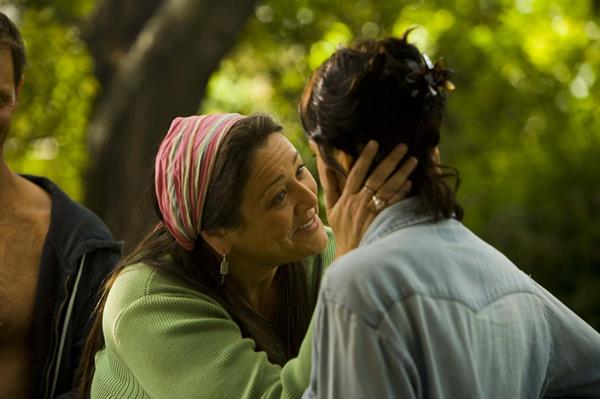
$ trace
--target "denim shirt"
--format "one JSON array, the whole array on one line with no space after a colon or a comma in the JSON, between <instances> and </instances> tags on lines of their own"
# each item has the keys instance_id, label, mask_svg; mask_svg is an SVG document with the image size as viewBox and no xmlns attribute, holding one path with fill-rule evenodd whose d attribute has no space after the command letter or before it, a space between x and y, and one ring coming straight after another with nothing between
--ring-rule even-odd
<instances>
[{"instance_id":1,"label":"denim shirt","mask_svg":"<svg viewBox=\"0 0 600 399\"><path fill-rule=\"evenodd\" d=\"M600 398L600 334L519 269L497 250L477 237L457 220L447 219L434 223L432 215L417 214L418 199L410 198L388 208L376 217L357 248L332 264L324 277L318 303L312 357L311 380L303 398L535 398L571 395Z\"/></svg>"}]
</instances>

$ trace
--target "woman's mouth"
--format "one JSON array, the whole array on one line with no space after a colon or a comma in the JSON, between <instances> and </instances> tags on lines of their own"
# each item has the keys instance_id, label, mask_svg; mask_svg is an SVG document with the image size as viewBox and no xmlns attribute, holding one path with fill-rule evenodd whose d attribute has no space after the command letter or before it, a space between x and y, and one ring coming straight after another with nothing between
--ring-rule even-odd
<instances>
[{"instance_id":1,"label":"woman's mouth","mask_svg":"<svg viewBox=\"0 0 600 399\"><path fill-rule=\"evenodd\" d=\"M301 230L308 228L314 221L314 215L313 218L312 218L305 224L301 226L297 229L298 231Z\"/></svg>"},{"instance_id":2,"label":"woman's mouth","mask_svg":"<svg viewBox=\"0 0 600 399\"><path fill-rule=\"evenodd\" d=\"M313 217L304 224L295 229L292 235L295 239L301 238L314 232L319 227L320 221L319 217L315 214Z\"/></svg>"}]
</instances>

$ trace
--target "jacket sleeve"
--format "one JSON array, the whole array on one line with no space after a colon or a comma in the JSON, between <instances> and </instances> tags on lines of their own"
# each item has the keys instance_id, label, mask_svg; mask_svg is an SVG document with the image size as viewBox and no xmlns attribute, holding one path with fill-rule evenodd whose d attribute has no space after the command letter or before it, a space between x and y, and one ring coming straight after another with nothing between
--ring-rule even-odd
<instances>
[{"instance_id":1,"label":"jacket sleeve","mask_svg":"<svg viewBox=\"0 0 600 399\"><path fill-rule=\"evenodd\" d=\"M177 295L163 293L144 296L131 303L117 318L112 331L105 331L106 346L124 363L137 383L150 398L299 398L307 385L310 367L311 333L305 338L298 357L290 361L282 368L269 362L266 353L254 351L254 340L243 338L237 325L220 305L208 300L202 300L195 296ZM102 379L101 374L94 377Z\"/></svg>"},{"instance_id":2,"label":"jacket sleeve","mask_svg":"<svg viewBox=\"0 0 600 399\"><path fill-rule=\"evenodd\" d=\"M92 315L98 300L102 283L112 270L120 258L120 251L111 249L100 249L86 254L85 263L80 266L83 268L78 289L76 293L73 318L70 324L65 345L69 348L62 360L56 394L59 399L70 397L75 378L75 374L80 362L82 353L90 326Z\"/></svg>"}]
</instances>

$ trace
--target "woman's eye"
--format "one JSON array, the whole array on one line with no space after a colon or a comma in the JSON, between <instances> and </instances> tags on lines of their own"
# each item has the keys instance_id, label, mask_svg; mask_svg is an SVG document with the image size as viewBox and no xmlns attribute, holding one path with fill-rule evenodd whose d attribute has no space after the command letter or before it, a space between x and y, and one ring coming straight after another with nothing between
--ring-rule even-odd
<instances>
[{"instance_id":1,"label":"woman's eye","mask_svg":"<svg viewBox=\"0 0 600 399\"><path fill-rule=\"evenodd\" d=\"M301 178L304 174L306 169L305 166L304 162L303 164L300 165L296 172L296 176L297 178Z\"/></svg>"},{"instance_id":2,"label":"woman's eye","mask_svg":"<svg viewBox=\"0 0 600 399\"><path fill-rule=\"evenodd\" d=\"M271 206L275 206L280 204L284 201L286 194L286 192L284 191L279 191L274 197L271 202Z\"/></svg>"}]
</instances>

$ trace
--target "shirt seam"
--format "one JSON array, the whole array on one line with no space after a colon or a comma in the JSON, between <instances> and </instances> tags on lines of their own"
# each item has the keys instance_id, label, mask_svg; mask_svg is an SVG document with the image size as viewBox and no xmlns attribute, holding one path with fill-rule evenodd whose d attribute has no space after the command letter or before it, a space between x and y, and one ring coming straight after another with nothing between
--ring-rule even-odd
<instances>
[{"instance_id":1,"label":"shirt seam","mask_svg":"<svg viewBox=\"0 0 600 399\"><path fill-rule=\"evenodd\" d=\"M386 336L379 328L374 328L368 323L360 319L362 318L350 309L342 306L344 311L348 313L350 319L354 316L358 323L359 328L364 328L373 333L377 339L386 350L387 352L392 354L401 364L410 364L410 358L397 349L393 344L391 339ZM420 379L417 373L416 375L411 367L405 368L409 374L409 377L414 379L417 383ZM308 388L315 399L317 397L312 384L309 384Z\"/></svg>"},{"instance_id":2,"label":"shirt seam","mask_svg":"<svg viewBox=\"0 0 600 399\"><path fill-rule=\"evenodd\" d=\"M393 223L389 226L376 233L371 236L367 237L362 241L361 240L360 246L371 244L398 230L412 226L429 222L433 220L433 215L422 215L420 216L416 216L413 218L404 219Z\"/></svg>"},{"instance_id":3,"label":"shirt seam","mask_svg":"<svg viewBox=\"0 0 600 399\"><path fill-rule=\"evenodd\" d=\"M534 292L526 291L515 291L499 296L488 302L480 308L477 309L469 305L458 299L424 294L416 293L410 293L397 300L391 302L381 310L379 312L377 325L373 325L364 314L359 313L353 310L352 308L342 301L338 301L324 293L324 300L328 303L338 305L357 317L357 319L374 329L379 329L386 315L391 308L408 300L414 297L419 297L439 301L454 302L468 309L474 313L479 313L500 300L513 295L525 294L533 296L539 300L543 300L544 299ZM545 308L543 305L544 311L545 313Z\"/></svg>"},{"instance_id":4,"label":"shirt seam","mask_svg":"<svg viewBox=\"0 0 600 399\"><path fill-rule=\"evenodd\" d=\"M547 323L550 319L547 306L544 306L543 310L546 323L547 330L549 337L549 346L550 354L548 364L547 364L545 376L543 388L546 393L551 384L550 377L551 379L551 371L554 370L555 345L554 342L554 332Z\"/></svg>"}]
</instances>

